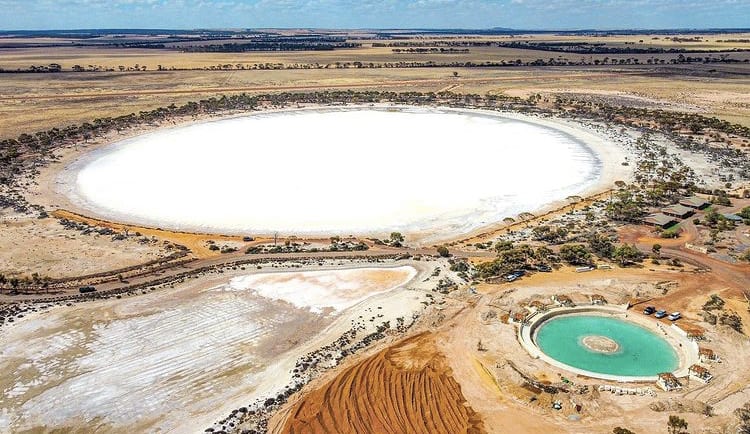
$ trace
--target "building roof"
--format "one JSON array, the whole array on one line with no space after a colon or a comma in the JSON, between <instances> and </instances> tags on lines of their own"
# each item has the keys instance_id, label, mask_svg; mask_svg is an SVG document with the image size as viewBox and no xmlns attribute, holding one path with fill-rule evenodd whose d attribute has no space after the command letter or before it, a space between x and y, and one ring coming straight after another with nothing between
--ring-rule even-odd
<instances>
[{"instance_id":1,"label":"building roof","mask_svg":"<svg viewBox=\"0 0 750 434\"><path fill-rule=\"evenodd\" d=\"M658 378L666 382L674 382L679 384L679 382L674 374L670 372L666 372L664 373L660 373L658 374Z\"/></svg>"},{"instance_id":2,"label":"building roof","mask_svg":"<svg viewBox=\"0 0 750 434\"><path fill-rule=\"evenodd\" d=\"M675 215L681 216L693 213L695 209L679 204L676 204L663 208L662 207L662 212Z\"/></svg>"},{"instance_id":3,"label":"building roof","mask_svg":"<svg viewBox=\"0 0 750 434\"><path fill-rule=\"evenodd\" d=\"M700 348L699 349L699 354L711 357L715 356L714 355L714 351L711 349L702 347Z\"/></svg>"},{"instance_id":4,"label":"building roof","mask_svg":"<svg viewBox=\"0 0 750 434\"><path fill-rule=\"evenodd\" d=\"M603 296L599 294L593 294L590 296L591 300L602 301L606 301L606 298Z\"/></svg>"},{"instance_id":5,"label":"building roof","mask_svg":"<svg viewBox=\"0 0 750 434\"><path fill-rule=\"evenodd\" d=\"M708 369L702 366L695 364L690 366L689 371L696 373L698 376L702 376L708 374L710 374L709 373Z\"/></svg>"},{"instance_id":6,"label":"building roof","mask_svg":"<svg viewBox=\"0 0 750 434\"><path fill-rule=\"evenodd\" d=\"M726 213L721 215L728 220L735 221L743 221L743 218L735 214L730 213Z\"/></svg>"},{"instance_id":7,"label":"building roof","mask_svg":"<svg viewBox=\"0 0 750 434\"><path fill-rule=\"evenodd\" d=\"M676 223L677 221L672 217L666 215L662 213L654 213L656 214L651 214L642 219L644 222L660 226L665 226L671 223Z\"/></svg>"},{"instance_id":8,"label":"building roof","mask_svg":"<svg viewBox=\"0 0 750 434\"><path fill-rule=\"evenodd\" d=\"M529 306L539 308L547 307L547 304L540 300L532 300L529 304Z\"/></svg>"},{"instance_id":9,"label":"building roof","mask_svg":"<svg viewBox=\"0 0 750 434\"><path fill-rule=\"evenodd\" d=\"M704 199L697 196L693 196L688 198L685 198L679 201L680 204L693 208L699 208L704 206L709 205L709 202Z\"/></svg>"}]
</instances>

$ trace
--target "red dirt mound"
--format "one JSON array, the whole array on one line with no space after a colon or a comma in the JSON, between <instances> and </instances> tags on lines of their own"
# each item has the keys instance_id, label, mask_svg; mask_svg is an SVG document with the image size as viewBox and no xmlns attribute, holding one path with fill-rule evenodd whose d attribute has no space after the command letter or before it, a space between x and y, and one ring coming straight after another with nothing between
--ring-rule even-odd
<instances>
[{"instance_id":1,"label":"red dirt mound","mask_svg":"<svg viewBox=\"0 0 750 434\"><path fill-rule=\"evenodd\" d=\"M298 434L323 434L333 433L380 434L389 433L420 434L457 433L482 434L486 432L478 414L468 406L459 385L453 378L443 355L439 353L431 335L423 334L400 342L346 369L321 388L310 392L294 405L284 423L282 432Z\"/></svg>"}]
</instances>

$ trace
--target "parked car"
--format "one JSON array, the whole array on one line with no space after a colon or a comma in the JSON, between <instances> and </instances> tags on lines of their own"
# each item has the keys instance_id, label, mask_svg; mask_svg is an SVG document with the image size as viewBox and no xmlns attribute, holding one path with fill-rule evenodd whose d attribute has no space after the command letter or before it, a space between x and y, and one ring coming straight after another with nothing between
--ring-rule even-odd
<instances>
[{"instance_id":1,"label":"parked car","mask_svg":"<svg viewBox=\"0 0 750 434\"><path fill-rule=\"evenodd\" d=\"M655 318L659 319L663 318L667 316L667 311L662 309L660 309L654 314Z\"/></svg>"},{"instance_id":2,"label":"parked car","mask_svg":"<svg viewBox=\"0 0 750 434\"><path fill-rule=\"evenodd\" d=\"M656 308L653 306L649 306L645 308L643 312L646 315L650 315L656 312Z\"/></svg>"},{"instance_id":3,"label":"parked car","mask_svg":"<svg viewBox=\"0 0 750 434\"><path fill-rule=\"evenodd\" d=\"M541 272L551 272L552 270L550 266L545 264L539 264L541 265L537 265L536 269Z\"/></svg>"},{"instance_id":4,"label":"parked car","mask_svg":"<svg viewBox=\"0 0 750 434\"><path fill-rule=\"evenodd\" d=\"M506 274L505 280L508 282L512 282L516 280L525 274L526 273L522 270L518 270L512 272L507 275Z\"/></svg>"},{"instance_id":5,"label":"parked car","mask_svg":"<svg viewBox=\"0 0 750 434\"><path fill-rule=\"evenodd\" d=\"M671 321L675 321L681 318L681 313L679 312L674 312L668 316L668 319Z\"/></svg>"}]
</instances>

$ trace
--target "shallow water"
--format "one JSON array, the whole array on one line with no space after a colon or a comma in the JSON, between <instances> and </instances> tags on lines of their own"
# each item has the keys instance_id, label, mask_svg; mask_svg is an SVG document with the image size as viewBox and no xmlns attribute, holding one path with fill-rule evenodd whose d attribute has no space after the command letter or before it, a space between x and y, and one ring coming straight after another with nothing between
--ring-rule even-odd
<instances>
[{"instance_id":1,"label":"shallow water","mask_svg":"<svg viewBox=\"0 0 750 434\"><path fill-rule=\"evenodd\" d=\"M570 366L597 373L626 376L652 376L664 372L674 371L678 366L678 356L670 344L658 335L645 328L630 322L610 317L583 315L571 315L550 319L539 328L536 335L536 342L540 349L549 356ZM610 353L595 352L583 345L583 339L587 336L603 336L617 343L619 347L616 352Z\"/></svg>"},{"instance_id":2,"label":"shallow water","mask_svg":"<svg viewBox=\"0 0 750 434\"><path fill-rule=\"evenodd\" d=\"M451 231L469 230L577 194L589 187L600 177L600 161L587 146L562 131L515 119L477 113L409 107L397 111L363 107L359 109L306 110L254 115L162 130L127 140L94 152L70 167L62 186L79 205L106 217L129 222L173 228L225 232L357 233L395 230L416 231L426 230Z\"/></svg>"}]
</instances>

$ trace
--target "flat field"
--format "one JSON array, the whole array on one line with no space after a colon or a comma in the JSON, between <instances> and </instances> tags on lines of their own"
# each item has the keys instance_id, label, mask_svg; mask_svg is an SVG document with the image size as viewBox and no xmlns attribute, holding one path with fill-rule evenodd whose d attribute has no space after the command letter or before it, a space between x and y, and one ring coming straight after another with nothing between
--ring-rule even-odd
<instances>
[{"instance_id":1,"label":"flat field","mask_svg":"<svg viewBox=\"0 0 750 434\"><path fill-rule=\"evenodd\" d=\"M547 43L551 42L601 44L617 49L674 49L691 50L683 55L698 58L727 56L736 63L669 63L678 53L583 54L502 47L467 47L468 53L394 53L392 47L372 47L373 40L358 40L363 47L325 51L283 51L228 53L201 53L162 49L99 47L35 47L21 44L20 48L0 48L0 67L7 71L57 63L64 73L0 73L0 137L12 137L21 133L93 120L98 117L121 115L223 94L348 88L426 91L448 90L464 93L492 93L518 96L564 94L581 98L601 97L614 104L625 104L700 112L745 125L750 125L750 62L750 52L738 51L750 48L745 34L698 35L699 40L675 42L672 35L582 36L527 35L514 37L438 37L398 41L421 44L439 42L474 41ZM524 63L538 60L589 64L583 65L549 66L460 67L467 62L513 63L520 59ZM438 67L366 68L371 63L375 65L429 61L452 66ZM256 66L306 68L317 64L325 69L300 69L260 70ZM69 72L74 65L95 71ZM365 68L353 68L354 62L360 62ZM134 71L136 65L147 70Z\"/></svg>"}]
</instances>

